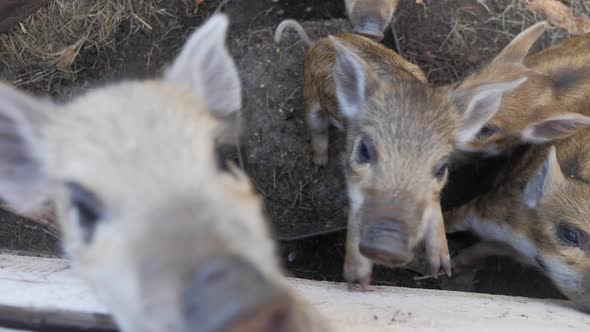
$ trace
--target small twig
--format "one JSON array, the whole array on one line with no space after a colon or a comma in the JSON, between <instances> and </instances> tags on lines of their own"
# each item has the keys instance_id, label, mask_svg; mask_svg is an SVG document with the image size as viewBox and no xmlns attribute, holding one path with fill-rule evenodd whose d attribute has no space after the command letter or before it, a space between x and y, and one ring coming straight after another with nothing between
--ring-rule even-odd
<instances>
[{"instance_id":1,"label":"small twig","mask_svg":"<svg viewBox=\"0 0 590 332\"><path fill-rule=\"evenodd\" d=\"M434 278L438 278L439 276L443 276L447 274L445 272L441 272L435 275L427 275L418 277L414 277L413 280L415 281L419 281Z\"/></svg>"},{"instance_id":2,"label":"small twig","mask_svg":"<svg viewBox=\"0 0 590 332\"><path fill-rule=\"evenodd\" d=\"M152 30L153 29L149 23L148 23L141 17L137 14L136 13L131 0L128 0L128 2L129 10L131 11L131 15L147 28L148 30Z\"/></svg>"},{"instance_id":3,"label":"small twig","mask_svg":"<svg viewBox=\"0 0 590 332\"><path fill-rule=\"evenodd\" d=\"M330 228L323 229L318 231L308 232L308 233L289 236L285 236L275 235L275 239L279 241L296 241L316 237L328 235L343 231L345 231L347 227L345 225L341 226L338 226Z\"/></svg>"},{"instance_id":4,"label":"small twig","mask_svg":"<svg viewBox=\"0 0 590 332\"><path fill-rule=\"evenodd\" d=\"M490 9L485 2L485 0L477 0L477 2L485 8L488 13L491 13L491 10Z\"/></svg>"},{"instance_id":5,"label":"small twig","mask_svg":"<svg viewBox=\"0 0 590 332\"><path fill-rule=\"evenodd\" d=\"M236 142L236 150L238 159L239 167L243 170L245 171L245 167L244 158L242 152L242 146L239 139L240 137L239 133L238 135L237 133L235 138Z\"/></svg>"},{"instance_id":6,"label":"small twig","mask_svg":"<svg viewBox=\"0 0 590 332\"><path fill-rule=\"evenodd\" d=\"M395 21L394 19L390 25L394 41L395 47L396 47L396 51L399 55L403 57L404 56L402 51L400 41L398 37L397 32L395 28Z\"/></svg>"}]
</instances>

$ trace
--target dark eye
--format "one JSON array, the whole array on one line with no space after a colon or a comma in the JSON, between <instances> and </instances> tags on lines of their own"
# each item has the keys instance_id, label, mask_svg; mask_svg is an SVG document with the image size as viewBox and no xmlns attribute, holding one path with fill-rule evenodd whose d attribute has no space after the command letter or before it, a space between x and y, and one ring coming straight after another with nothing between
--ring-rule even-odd
<instances>
[{"instance_id":1,"label":"dark eye","mask_svg":"<svg viewBox=\"0 0 590 332\"><path fill-rule=\"evenodd\" d=\"M568 224L563 224L558 227L558 236L562 241L568 245L572 246L581 247L582 243L587 239L587 235L582 231L576 227Z\"/></svg>"},{"instance_id":2,"label":"dark eye","mask_svg":"<svg viewBox=\"0 0 590 332\"><path fill-rule=\"evenodd\" d=\"M493 125L489 124L481 128L479 132L477 134L477 138L480 139L486 139L492 136L496 133L498 132L499 128Z\"/></svg>"},{"instance_id":3,"label":"dark eye","mask_svg":"<svg viewBox=\"0 0 590 332\"><path fill-rule=\"evenodd\" d=\"M448 170L449 166L449 157L445 157L440 160L435 167L433 173L436 178L441 182L444 178Z\"/></svg>"},{"instance_id":4,"label":"dark eye","mask_svg":"<svg viewBox=\"0 0 590 332\"><path fill-rule=\"evenodd\" d=\"M84 240L87 243L91 241L97 224L103 217L103 206L101 201L91 192L79 184L74 182L70 182L66 184L70 192L70 200L72 207L76 209L81 229L82 229Z\"/></svg>"},{"instance_id":5,"label":"dark eye","mask_svg":"<svg viewBox=\"0 0 590 332\"><path fill-rule=\"evenodd\" d=\"M361 164L374 163L376 160L376 155L374 146L371 140L366 137L362 137L359 141L355 150L356 156L356 163Z\"/></svg>"}]
</instances>

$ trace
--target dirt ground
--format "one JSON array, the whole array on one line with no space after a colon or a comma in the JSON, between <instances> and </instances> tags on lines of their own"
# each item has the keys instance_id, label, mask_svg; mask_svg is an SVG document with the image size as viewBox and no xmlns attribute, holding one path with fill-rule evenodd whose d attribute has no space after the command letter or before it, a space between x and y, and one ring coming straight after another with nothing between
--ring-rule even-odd
<instances>
[{"instance_id":1,"label":"dirt ground","mask_svg":"<svg viewBox=\"0 0 590 332\"><path fill-rule=\"evenodd\" d=\"M277 239L281 240L280 253L287 271L294 276L315 279L341 281L344 249L347 198L340 168L338 144L341 140L337 132L331 131L330 163L320 171L311 164L308 134L303 123L303 102L301 94L301 70L305 46L292 34L287 34L279 47L272 43L272 32L281 19L294 18L304 23L312 38L351 28L345 20L343 0L236 0L227 2L226 11L232 19L229 45L239 67L244 87L244 114L246 129L241 149L245 167L265 201L266 211ZM476 67L487 61L524 28L541 19L529 13L515 0L482 1L468 0L431 1L428 6L421 6L410 0L403 0L396 15L396 29L404 56L421 67L432 84L439 85L459 80ZM114 46L103 50L83 48L74 65L77 74L67 80L63 78L22 87L37 93L50 94L61 99L67 99L89 88L115 79L152 77L173 58L189 32L216 8L220 1L206 0L195 16L182 0L168 1L160 0L159 5L167 11L151 20L152 31L143 31L127 39L129 27L124 24L120 26ZM425 274L425 266L419 259L407 268L394 270L378 268L374 278L376 284L463 290L501 294L559 298L559 294L543 276L508 260L494 258L487 261L482 269L451 278L413 280ZM41 231L33 225L4 212L0 217L0 245L10 249L59 253L58 236ZM486 187L482 186L457 194L447 192L444 201L447 208L456 205ZM468 236L461 235L450 238L453 253L475 241ZM546 46L567 35L554 29L536 47ZM226 158L237 159L236 149L224 148L220 152ZM453 177L453 184L473 183L466 172L462 177ZM393 37L389 34L383 43L393 47Z\"/></svg>"}]
</instances>

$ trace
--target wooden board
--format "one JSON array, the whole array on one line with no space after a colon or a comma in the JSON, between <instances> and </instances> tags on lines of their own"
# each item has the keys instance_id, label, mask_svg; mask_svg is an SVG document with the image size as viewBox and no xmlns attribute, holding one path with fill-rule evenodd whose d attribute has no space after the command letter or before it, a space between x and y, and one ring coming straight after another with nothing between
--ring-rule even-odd
<instances>
[{"instance_id":1,"label":"wooden board","mask_svg":"<svg viewBox=\"0 0 590 332\"><path fill-rule=\"evenodd\" d=\"M571 308L567 302L554 300L543 300L515 297L459 292L391 287L373 287L369 293L349 292L340 284L302 280L293 280L294 285L302 295L335 323L337 331L350 332L381 331L385 332L426 331L480 332L485 331L495 332L502 331L590 331L590 316Z\"/></svg>"},{"instance_id":2,"label":"wooden board","mask_svg":"<svg viewBox=\"0 0 590 332\"><path fill-rule=\"evenodd\" d=\"M297 292L314 305L330 320L339 332L400 331L536 331L590 331L590 316L571 308L567 302L469 293L388 287L373 287L371 292L349 292L343 284L295 279L290 279ZM92 291L72 273L67 262L61 259L41 258L0 254L0 324L6 321L2 316L3 308L27 308L33 314L45 318L50 317L49 322L87 328L96 324L104 327L105 332L113 329L105 308L93 295ZM75 319L69 322L63 320L68 314Z\"/></svg>"}]
</instances>

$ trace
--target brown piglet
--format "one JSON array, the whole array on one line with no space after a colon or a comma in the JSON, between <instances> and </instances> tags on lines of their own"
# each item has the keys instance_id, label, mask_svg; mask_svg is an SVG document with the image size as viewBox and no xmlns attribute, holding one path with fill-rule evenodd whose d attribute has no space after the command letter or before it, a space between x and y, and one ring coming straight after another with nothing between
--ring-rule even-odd
<instances>
[{"instance_id":1,"label":"brown piglet","mask_svg":"<svg viewBox=\"0 0 590 332\"><path fill-rule=\"evenodd\" d=\"M464 269L472 266L483 258L494 255L507 256L534 267L550 278L559 289L582 309L590 311L590 144L590 130L586 129L568 138L555 142L555 147L546 144L529 146L519 153L512 156L497 173L493 190L474 199L470 202L444 214L448 233L459 231L470 231L481 238L481 242L465 250L453 259L454 270Z\"/></svg>"},{"instance_id":2,"label":"brown piglet","mask_svg":"<svg viewBox=\"0 0 590 332\"><path fill-rule=\"evenodd\" d=\"M590 126L590 34L573 37L528 57L529 50L545 30L547 24L541 21L522 32L499 53L491 62L478 70L451 89L456 98L452 102L459 108L465 108L474 98L474 94L480 93L489 83L507 82L519 77L526 77L528 81L516 89L499 97L496 101L500 106L499 111L479 130L458 137L457 147L463 151L484 153L487 157L504 153L523 143L538 144L565 138L574 134L580 130Z\"/></svg>"},{"instance_id":3,"label":"brown piglet","mask_svg":"<svg viewBox=\"0 0 590 332\"><path fill-rule=\"evenodd\" d=\"M490 94L479 96L478 101L462 112L457 112L451 104L446 90L433 89L427 84L425 76L421 70L384 46L360 35L342 33L312 42L300 25L292 20L285 20L276 29L275 42L279 42L284 29L290 27L296 30L309 45L304 64L303 95L305 99L307 124L310 131L314 163L321 167L328 161L328 126L332 124L346 133L346 146L342 147L344 151L344 167L349 199L348 229L344 275L350 286L359 281L364 288L370 283L373 262L392 267L404 266L413 259L415 249L421 242L425 243L427 257L433 274L438 274L440 267L450 275L451 268L440 203L440 193L447 180L449 155L453 152L456 137L467 131L479 130L497 110L496 104L488 102L490 98L516 87L525 79L517 79L511 82L491 85Z\"/></svg>"},{"instance_id":4,"label":"brown piglet","mask_svg":"<svg viewBox=\"0 0 590 332\"><path fill-rule=\"evenodd\" d=\"M284 332L331 331L317 312L298 298L282 277L262 211L262 203L245 174L233 166L223 171L216 163L215 150L221 129L232 126L241 106L241 87L236 67L224 44L228 22L226 15L216 14L192 34L179 55L160 78L147 80L114 83L95 89L64 104L56 104L46 99L29 96L5 84L0 84L0 196L21 211L31 211L48 199L56 203L65 250L78 274L91 284L112 313L121 330L125 332Z\"/></svg>"}]
</instances>

